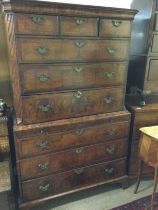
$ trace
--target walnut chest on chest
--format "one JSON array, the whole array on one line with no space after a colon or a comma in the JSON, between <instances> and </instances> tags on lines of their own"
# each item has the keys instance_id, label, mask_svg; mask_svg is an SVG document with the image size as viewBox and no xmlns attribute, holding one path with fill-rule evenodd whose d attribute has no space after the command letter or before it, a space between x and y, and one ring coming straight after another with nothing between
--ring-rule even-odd
<instances>
[{"instance_id":1,"label":"walnut chest on chest","mask_svg":"<svg viewBox=\"0 0 158 210\"><path fill-rule=\"evenodd\" d=\"M128 134L130 119L130 114L125 110L124 103L126 80L132 21L136 12L135 10L109 8L30 1L17 1L9 3L3 3L2 7L4 16L9 46L10 62L10 68L14 99L15 117L14 132L16 151L16 163L20 193L20 209L30 209L37 204L54 197L99 185L108 182L119 181L124 183L127 178L126 165L128 142Z\"/></svg>"}]
</instances>

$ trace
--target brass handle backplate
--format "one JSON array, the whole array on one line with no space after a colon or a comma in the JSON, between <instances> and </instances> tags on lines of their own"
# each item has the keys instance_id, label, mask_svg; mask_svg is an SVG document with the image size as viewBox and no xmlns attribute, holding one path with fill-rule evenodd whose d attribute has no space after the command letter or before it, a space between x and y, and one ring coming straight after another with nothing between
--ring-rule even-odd
<instances>
[{"instance_id":1,"label":"brass handle backplate","mask_svg":"<svg viewBox=\"0 0 158 210\"><path fill-rule=\"evenodd\" d=\"M82 72L84 69L85 68L81 65L77 65L74 67L74 71L78 73Z\"/></svg>"},{"instance_id":2,"label":"brass handle backplate","mask_svg":"<svg viewBox=\"0 0 158 210\"><path fill-rule=\"evenodd\" d=\"M37 79L42 82L46 82L51 78L48 76L43 74L43 75L38 76Z\"/></svg>"},{"instance_id":3,"label":"brass handle backplate","mask_svg":"<svg viewBox=\"0 0 158 210\"><path fill-rule=\"evenodd\" d=\"M84 172L84 168L82 167L83 168L74 169L74 173L78 175L82 174Z\"/></svg>"},{"instance_id":4,"label":"brass handle backplate","mask_svg":"<svg viewBox=\"0 0 158 210\"><path fill-rule=\"evenodd\" d=\"M109 168L106 168L105 171L108 175L110 175L114 174L114 170L115 171L113 167Z\"/></svg>"},{"instance_id":5,"label":"brass handle backplate","mask_svg":"<svg viewBox=\"0 0 158 210\"><path fill-rule=\"evenodd\" d=\"M105 74L105 78L106 76L108 79L112 79L114 76L115 72L114 71L112 72L105 72L104 76Z\"/></svg>"},{"instance_id":6,"label":"brass handle backplate","mask_svg":"<svg viewBox=\"0 0 158 210\"><path fill-rule=\"evenodd\" d=\"M53 107L49 104L40 104L39 106L39 110L45 113L49 112L52 108Z\"/></svg>"},{"instance_id":7,"label":"brass handle backplate","mask_svg":"<svg viewBox=\"0 0 158 210\"><path fill-rule=\"evenodd\" d=\"M104 98L104 102L107 104L111 104L113 101L113 96L110 94L106 95Z\"/></svg>"},{"instance_id":8,"label":"brass handle backplate","mask_svg":"<svg viewBox=\"0 0 158 210\"><path fill-rule=\"evenodd\" d=\"M75 41L75 45L79 48L81 48L85 46L86 44L86 42L84 41Z\"/></svg>"},{"instance_id":9,"label":"brass handle backplate","mask_svg":"<svg viewBox=\"0 0 158 210\"><path fill-rule=\"evenodd\" d=\"M47 192L50 188L51 185L49 183L45 183L47 184L41 185L39 186L39 190L42 192Z\"/></svg>"},{"instance_id":10,"label":"brass handle backplate","mask_svg":"<svg viewBox=\"0 0 158 210\"><path fill-rule=\"evenodd\" d=\"M119 27L122 23L122 21L120 20L112 20L112 25L115 27Z\"/></svg>"},{"instance_id":11,"label":"brass handle backplate","mask_svg":"<svg viewBox=\"0 0 158 210\"><path fill-rule=\"evenodd\" d=\"M49 163L47 162L45 163L40 163L38 164L38 168L42 170L47 170L49 166Z\"/></svg>"},{"instance_id":12,"label":"brass handle backplate","mask_svg":"<svg viewBox=\"0 0 158 210\"><path fill-rule=\"evenodd\" d=\"M80 90L76 91L73 95L72 103L73 101L73 103L78 102L82 99L84 95L82 91Z\"/></svg>"},{"instance_id":13,"label":"brass handle backplate","mask_svg":"<svg viewBox=\"0 0 158 210\"><path fill-rule=\"evenodd\" d=\"M107 148L106 149L106 153L110 155L113 155L115 152L115 148L113 147L109 148L111 147Z\"/></svg>"},{"instance_id":14,"label":"brass handle backplate","mask_svg":"<svg viewBox=\"0 0 158 210\"><path fill-rule=\"evenodd\" d=\"M48 141L42 141L37 143L37 147L41 148L39 149L44 149L48 147Z\"/></svg>"},{"instance_id":15,"label":"brass handle backplate","mask_svg":"<svg viewBox=\"0 0 158 210\"><path fill-rule=\"evenodd\" d=\"M74 149L74 152L77 154L79 154L83 152L84 148L82 147Z\"/></svg>"},{"instance_id":16,"label":"brass handle backplate","mask_svg":"<svg viewBox=\"0 0 158 210\"><path fill-rule=\"evenodd\" d=\"M40 46L36 48L36 50L40 55L44 55L48 53L48 48L46 47Z\"/></svg>"},{"instance_id":17,"label":"brass handle backplate","mask_svg":"<svg viewBox=\"0 0 158 210\"><path fill-rule=\"evenodd\" d=\"M116 51L116 49L114 48L107 48L107 52L111 55L115 53Z\"/></svg>"},{"instance_id":18,"label":"brass handle backplate","mask_svg":"<svg viewBox=\"0 0 158 210\"><path fill-rule=\"evenodd\" d=\"M86 22L86 18L80 17L75 17L74 19L76 24L79 26Z\"/></svg>"},{"instance_id":19,"label":"brass handle backplate","mask_svg":"<svg viewBox=\"0 0 158 210\"><path fill-rule=\"evenodd\" d=\"M32 21L33 22L37 24L40 24L44 22L44 16L40 15L31 15L30 17Z\"/></svg>"},{"instance_id":20,"label":"brass handle backplate","mask_svg":"<svg viewBox=\"0 0 158 210\"><path fill-rule=\"evenodd\" d=\"M75 133L76 135L81 136L85 131L85 129L84 128L80 128L76 130Z\"/></svg>"}]
</instances>

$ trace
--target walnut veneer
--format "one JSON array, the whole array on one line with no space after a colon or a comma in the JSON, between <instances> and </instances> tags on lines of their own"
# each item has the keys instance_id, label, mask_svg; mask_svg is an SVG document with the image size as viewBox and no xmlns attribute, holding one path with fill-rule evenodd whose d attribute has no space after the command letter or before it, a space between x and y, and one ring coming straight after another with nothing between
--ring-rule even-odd
<instances>
[{"instance_id":1,"label":"walnut veneer","mask_svg":"<svg viewBox=\"0 0 158 210\"><path fill-rule=\"evenodd\" d=\"M5 20L10 58L10 70L13 90L15 115L14 132L16 151L16 163L19 185L20 209L30 209L49 199L66 194L96 186L108 182L117 181L122 183L124 188L127 180L127 164L128 136L130 120L130 114L125 110L124 101L131 31L132 21L136 12L134 10L86 6L30 1L15 1L1 3Z\"/></svg>"}]
</instances>

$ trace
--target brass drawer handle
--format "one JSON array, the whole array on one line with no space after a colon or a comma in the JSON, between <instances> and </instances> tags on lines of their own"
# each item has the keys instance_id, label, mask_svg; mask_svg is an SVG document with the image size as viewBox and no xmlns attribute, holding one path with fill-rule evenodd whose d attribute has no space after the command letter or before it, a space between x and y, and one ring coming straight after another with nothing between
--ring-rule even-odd
<instances>
[{"instance_id":1,"label":"brass drawer handle","mask_svg":"<svg viewBox=\"0 0 158 210\"><path fill-rule=\"evenodd\" d=\"M39 105L39 110L45 113L49 112L52 108L53 107L49 104L43 104Z\"/></svg>"},{"instance_id":2,"label":"brass drawer handle","mask_svg":"<svg viewBox=\"0 0 158 210\"><path fill-rule=\"evenodd\" d=\"M82 91L79 91L75 92L73 96L75 97L73 98L80 99L84 96L82 95L84 95Z\"/></svg>"},{"instance_id":3,"label":"brass drawer handle","mask_svg":"<svg viewBox=\"0 0 158 210\"><path fill-rule=\"evenodd\" d=\"M111 55L115 53L116 51L116 49L114 48L107 48L107 52Z\"/></svg>"},{"instance_id":4,"label":"brass drawer handle","mask_svg":"<svg viewBox=\"0 0 158 210\"><path fill-rule=\"evenodd\" d=\"M75 134L79 136L83 134L85 131L85 129L83 128L79 128L81 129L77 129L75 132Z\"/></svg>"},{"instance_id":5,"label":"brass drawer handle","mask_svg":"<svg viewBox=\"0 0 158 210\"><path fill-rule=\"evenodd\" d=\"M86 22L86 18L79 17L75 17L74 19L76 24L79 26Z\"/></svg>"},{"instance_id":6,"label":"brass drawer handle","mask_svg":"<svg viewBox=\"0 0 158 210\"><path fill-rule=\"evenodd\" d=\"M43 75L38 76L37 79L42 82L46 82L51 78L48 76L43 74Z\"/></svg>"},{"instance_id":7,"label":"brass drawer handle","mask_svg":"<svg viewBox=\"0 0 158 210\"><path fill-rule=\"evenodd\" d=\"M122 23L122 21L120 20L112 20L112 25L115 27L119 27Z\"/></svg>"},{"instance_id":8,"label":"brass drawer handle","mask_svg":"<svg viewBox=\"0 0 158 210\"><path fill-rule=\"evenodd\" d=\"M86 42L82 41L75 41L75 45L79 48L81 48L85 46L86 44Z\"/></svg>"},{"instance_id":9,"label":"brass drawer handle","mask_svg":"<svg viewBox=\"0 0 158 210\"><path fill-rule=\"evenodd\" d=\"M81 148L74 149L74 152L77 154L79 154L83 152L84 148L83 147L79 147Z\"/></svg>"},{"instance_id":10,"label":"brass drawer handle","mask_svg":"<svg viewBox=\"0 0 158 210\"><path fill-rule=\"evenodd\" d=\"M31 15L30 17L32 21L33 22L37 24L40 24L44 22L44 17L40 15Z\"/></svg>"},{"instance_id":11,"label":"brass drawer handle","mask_svg":"<svg viewBox=\"0 0 158 210\"><path fill-rule=\"evenodd\" d=\"M39 190L43 192L47 192L50 188L51 185L48 183L44 185L40 185L39 188Z\"/></svg>"},{"instance_id":12,"label":"brass drawer handle","mask_svg":"<svg viewBox=\"0 0 158 210\"><path fill-rule=\"evenodd\" d=\"M74 71L78 73L82 72L84 69L84 67L80 65L76 65L74 68Z\"/></svg>"},{"instance_id":13,"label":"brass drawer handle","mask_svg":"<svg viewBox=\"0 0 158 210\"><path fill-rule=\"evenodd\" d=\"M106 167L105 172L110 175L114 174L114 170L115 171L113 167L109 168L107 168Z\"/></svg>"},{"instance_id":14,"label":"brass drawer handle","mask_svg":"<svg viewBox=\"0 0 158 210\"><path fill-rule=\"evenodd\" d=\"M106 153L110 155L113 155L115 152L115 148L113 147L109 148L106 148Z\"/></svg>"},{"instance_id":15,"label":"brass drawer handle","mask_svg":"<svg viewBox=\"0 0 158 210\"><path fill-rule=\"evenodd\" d=\"M113 96L110 94L108 94L108 95L104 97L104 100L106 104L111 104L113 101Z\"/></svg>"},{"instance_id":16,"label":"brass drawer handle","mask_svg":"<svg viewBox=\"0 0 158 210\"><path fill-rule=\"evenodd\" d=\"M46 163L42 163L38 164L38 168L42 170L47 170L49 166L49 163L47 161Z\"/></svg>"},{"instance_id":17,"label":"brass drawer handle","mask_svg":"<svg viewBox=\"0 0 158 210\"><path fill-rule=\"evenodd\" d=\"M41 149L47 148L48 146L48 141L42 141L37 143L37 147L39 147Z\"/></svg>"},{"instance_id":18,"label":"brass drawer handle","mask_svg":"<svg viewBox=\"0 0 158 210\"><path fill-rule=\"evenodd\" d=\"M105 134L108 136L111 136L109 137L116 135L116 129L112 128L112 129L107 130Z\"/></svg>"},{"instance_id":19,"label":"brass drawer handle","mask_svg":"<svg viewBox=\"0 0 158 210\"><path fill-rule=\"evenodd\" d=\"M109 79L112 79L114 77L115 73L114 71L112 72L105 72L104 75L106 77Z\"/></svg>"},{"instance_id":20,"label":"brass drawer handle","mask_svg":"<svg viewBox=\"0 0 158 210\"><path fill-rule=\"evenodd\" d=\"M36 50L39 54L44 55L48 53L48 48L40 46L36 48Z\"/></svg>"},{"instance_id":21,"label":"brass drawer handle","mask_svg":"<svg viewBox=\"0 0 158 210\"><path fill-rule=\"evenodd\" d=\"M74 173L78 175L82 174L84 172L84 168L82 167L83 168L74 169Z\"/></svg>"}]
</instances>

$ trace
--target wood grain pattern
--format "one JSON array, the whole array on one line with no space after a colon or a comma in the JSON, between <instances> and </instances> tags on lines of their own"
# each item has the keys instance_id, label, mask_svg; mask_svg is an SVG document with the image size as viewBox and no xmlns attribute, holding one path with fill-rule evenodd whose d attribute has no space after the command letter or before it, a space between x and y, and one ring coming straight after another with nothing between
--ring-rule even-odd
<instances>
[{"instance_id":1,"label":"wood grain pattern","mask_svg":"<svg viewBox=\"0 0 158 210\"><path fill-rule=\"evenodd\" d=\"M34 39L25 38L17 40L18 44L18 55L19 59L18 59L20 63L50 63L54 62L75 61L81 62L82 61L92 62L95 61L114 60L114 59L118 60L122 59L127 61L128 56L128 52L129 44L128 40L93 40L83 39L85 40L77 39L43 39Z\"/></svg>"},{"instance_id":2,"label":"wood grain pattern","mask_svg":"<svg viewBox=\"0 0 158 210\"><path fill-rule=\"evenodd\" d=\"M98 36L98 24L99 18L89 18L82 16L66 17L68 16L61 16L60 19L60 34L66 36Z\"/></svg>"},{"instance_id":3,"label":"wood grain pattern","mask_svg":"<svg viewBox=\"0 0 158 210\"><path fill-rule=\"evenodd\" d=\"M16 26L15 31L16 34L20 34L43 35L57 35L58 33L58 17L56 16L43 15L33 14L15 14L15 22Z\"/></svg>"},{"instance_id":4,"label":"wood grain pattern","mask_svg":"<svg viewBox=\"0 0 158 210\"><path fill-rule=\"evenodd\" d=\"M54 152L61 151L65 149L72 148L79 146L81 146L93 144L101 142L105 142L125 137L128 137L129 123L130 122L124 121L123 122L109 123L97 125L90 127L77 126L75 129L62 132L54 133L44 133L42 134L40 133L28 138L20 139L16 141L19 157L20 159L32 156Z\"/></svg>"},{"instance_id":5,"label":"wood grain pattern","mask_svg":"<svg viewBox=\"0 0 158 210\"><path fill-rule=\"evenodd\" d=\"M123 95L124 89L121 87L109 88L92 90L82 91L81 90L72 92L58 93L41 95L27 96L23 97L22 115L23 123L26 124L43 122L60 119L67 118L77 117L82 116L110 112L119 111L124 109L123 102Z\"/></svg>"},{"instance_id":6,"label":"wood grain pattern","mask_svg":"<svg viewBox=\"0 0 158 210\"><path fill-rule=\"evenodd\" d=\"M79 128L83 126L84 127L89 127L94 126L97 124L99 125L104 123L108 124L109 123L119 123L127 121L131 122L130 121L130 114L128 111L124 110L125 111L120 111L116 112L108 113L93 115L80 117L74 118L64 119L53 121L43 123L39 123L26 125L23 124L19 125L15 124L14 127L14 132L16 139L21 140L19 139L28 138L34 136L39 135L39 133L46 134L50 134L53 132L66 132L69 130Z\"/></svg>"},{"instance_id":7,"label":"wood grain pattern","mask_svg":"<svg viewBox=\"0 0 158 210\"><path fill-rule=\"evenodd\" d=\"M42 198L47 196L57 194L79 188L84 187L82 186L88 187L88 185L101 182L107 180L112 180L119 177L123 176L125 173L125 159L119 159L114 161L102 163L86 167L83 168L83 172L79 174L76 174L77 170L77 169L72 170L62 173L56 174L41 178L23 182L22 184L24 199L24 201L33 200L38 198ZM45 193L40 190L39 187L42 186L47 186L45 185L50 184L47 191ZM79 167L78 171L81 170Z\"/></svg>"},{"instance_id":8,"label":"wood grain pattern","mask_svg":"<svg viewBox=\"0 0 158 210\"><path fill-rule=\"evenodd\" d=\"M81 63L73 64L39 65L20 65L21 87L23 93L25 94L30 93L47 92L55 90L71 90L75 88L87 88L114 85L123 85L125 81L126 77L126 63L122 62L113 62L107 63L95 63L87 64Z\"/></svg>"},{"instance_id":9,"label":"wood grain pattern","mask_svg":"<svg viewBox=\"0 0 158 210\"><path fill-rule=\"evenodd\" d=\"M101 19L100 22L100 31L99 35L102 36L119 37L130 37L131 31L131 22L129 20L113 19Z\"/></svg>"}]
</instances>

